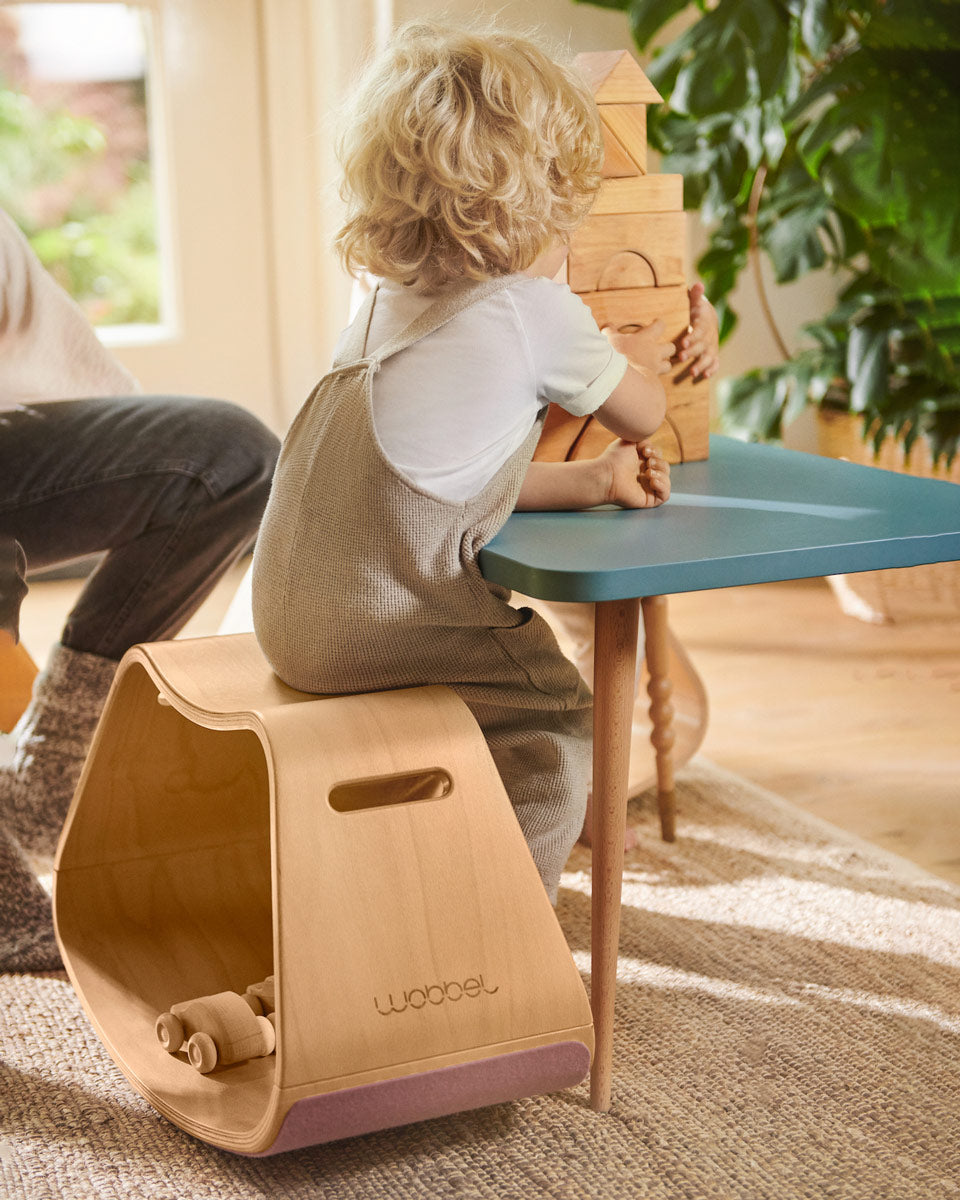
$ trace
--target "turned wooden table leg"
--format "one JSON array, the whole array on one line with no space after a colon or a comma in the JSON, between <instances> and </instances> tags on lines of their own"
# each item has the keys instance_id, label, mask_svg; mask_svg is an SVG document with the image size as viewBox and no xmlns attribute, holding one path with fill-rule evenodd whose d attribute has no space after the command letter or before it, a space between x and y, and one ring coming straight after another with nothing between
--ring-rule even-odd
<instances>
[{"instance_id":1,"label":"turned wooden table leg","mask_svg":"<svg viewBox=\"0 0 960 1200\"><path fill-rule=\"evenodd\" d=\"M667 615L668 603L666 596L644 597L641 603L644 623L646 663L649 675L648 690L650 701L649 713L652 723L650 739L656 753L657 783L657 799L663 840L669 842L675 841L675 794L673 749L676 735L673 726L674 709L671 700L673 686L669 673L669 635Z\"/></svg>"},{"instance_id":2,"label":"turned wooden table leg","mask_svg":"<svg viewBox=\"0 0 960 1200\"><path fill-rule=\"evenodd\" d=\"M595 609L594 769L593 781L594 819L593 842L591 1000L596 1041L591 1077L591 1107L598 1112L610 1109L613 1048L613 1026L619 939L621 894L629 766L631 718L634 701L639 600L597 602Z\"/></svg>"}]
</instances>

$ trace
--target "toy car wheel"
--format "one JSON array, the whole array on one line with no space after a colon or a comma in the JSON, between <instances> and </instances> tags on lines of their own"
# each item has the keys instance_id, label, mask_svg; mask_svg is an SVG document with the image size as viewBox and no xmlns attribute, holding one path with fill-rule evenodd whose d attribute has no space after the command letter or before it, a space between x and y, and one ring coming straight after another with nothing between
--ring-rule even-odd
<instances>
[{"instance_id":1,"label":"toy car wheel","mask_svg":"<svg viewBox=\"0 0 960 1200\"><path fill-rule=\"evenodd\" d=\"M260 1016L257 1020L263 1040L264 1049L262 1054L267 1055L275 1052L277 1041L275 1023L268 1017Z\"/></svg>"},{"instance_id":2,"label":"toy car wheel","mask_svg":"<svg viewBox=\"0 0 960 1200\"><path fill-rule=\"evenodd\" d=\"M218 1055L216 1045L211 1037L207 1033L197 1032L187 1042L187 1053L190 1064L201 1073L208 1073L217 1065Z\"/></svg>"},{"instance_id":3,"label":"toy car wheel","mask_svg":"<svg viewBox=\"0 0 960 1200\"><path fill-rule=\"evenodd\" d=\"M185 1040L185 1032L181 1021L173 1013L168 1012L158 1015L155 1027L157 1037L163 1049L172 1054L179 1050Z\"/></svg>"}]
</instances>

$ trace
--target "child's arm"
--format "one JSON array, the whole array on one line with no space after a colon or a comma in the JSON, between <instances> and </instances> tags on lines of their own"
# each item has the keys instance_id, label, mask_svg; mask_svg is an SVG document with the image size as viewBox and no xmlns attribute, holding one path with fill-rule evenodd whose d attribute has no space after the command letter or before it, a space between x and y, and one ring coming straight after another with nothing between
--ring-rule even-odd
<instances>
[{"instance_id":1,"label":"child's arm","mask_svg":"<svg viewBox=\"0 0 960 1200\"><path fill-rule=\"evenodd\" d=\"M636 443L652 435L663 422L666 409L666 394L658 376L669 373L675 350L674 343L661 341L665 325L661 319L645 327L628 326L618 331L606 326L603 331L612 345L627 358L629 364L623 379L594 414L602 425L622 439Z\"/></svg>"},{"instance_id":2,"label":"child's arm","mask_svg":"<svg viewBox=\"0 0 960 1200\"><path fill-rule=\"evenodd\" d=\"M646 327L629 327L629 332L606 327L603 331L612 345L628 359L629 366L622 380L594 414L601 424L619 437L596 458L560 463L537 461L530 464L515 507L519 510L576 510L611 503L627 508L652 508L664 503L670 495L669 465L645 439L658 429L665 415L666 397L659 375L669 373L675 345L661 341L665 324L659 320Z\"/></svg>"},{"instance_id":3,"label":"child's arm","mask_svg":"<svg viewBox=\"0 0 960 1200\"><path fill-rule=\"evenodd\" d=\"M611 503L627 508L652 508L664 503L670 496L669 465L649 443L636 444L622 439L611 444L597 458L557 463L537 461L530 464L515 507L519 510L576 510Z\"/></svg>"},{"instance_id":4,"label":"child's arm","mask_svg":"<svg viewBox=\"0 0 960 1200\"><path fill-rule=\"evenodd\" d=\"M635 441L651 435L659 426L665 413L665 394L656 376L670 372L672 363L687 364L692 378L703 381L715 374L719 367L718 315L704 294L704 285L698 281L689 289L690 327L675 346L671 343L660 341L665 326L660 320L631 332L604 330L612 344L629 359L630 366L622 382L596 413L599 422L622 438Z\"/></svg>"}]
</instances>

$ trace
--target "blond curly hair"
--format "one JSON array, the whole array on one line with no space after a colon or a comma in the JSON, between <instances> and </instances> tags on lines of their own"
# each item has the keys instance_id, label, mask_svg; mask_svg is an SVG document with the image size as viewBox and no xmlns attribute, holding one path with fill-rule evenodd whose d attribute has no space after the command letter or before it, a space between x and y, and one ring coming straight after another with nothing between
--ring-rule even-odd
<instances>
[{"instance_id":1,"label":"blond curly hair","mask_svg":"<svg viewBox=\"0 0 960 1200\"><path fill-rule=\"evenodd\" d=\"M603 152L599 116L591 93L575 68L555 62L531 38L478 27L419 20L403 26L368 70L345 113L337 150L343 173L341 191L348 215L334 242L343 264L352 275L367 272L427 291L453 279L484 279L524 270L555 240L565 241L587 213L598 190Z\"/></svg>"}]
</instances>

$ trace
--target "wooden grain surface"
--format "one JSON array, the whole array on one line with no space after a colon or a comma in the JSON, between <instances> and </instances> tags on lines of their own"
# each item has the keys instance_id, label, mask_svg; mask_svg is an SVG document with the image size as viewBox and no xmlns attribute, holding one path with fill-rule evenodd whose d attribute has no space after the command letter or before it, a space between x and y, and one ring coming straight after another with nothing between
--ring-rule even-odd
<instances>
[{"instance_id":1,"label":"wooden grain surface","mask_svg":"<svg viewBox=\"0 0 960 1200\"><path fill-rule=\"evenodd\" d=\"M465 704L447 688L427 688L345 697L309 697L278 684L250 635L136 646L121 664L67 820L56 863L55 909L64 962L91 1019L122 1070L160 1111L190 1132L225 1148L254 1151L271 1145L283 1115L294 1099L559 1041L594 1042L586 993L482 735ZM187 998L244 990L270 973L277 977L277 1058L252 1060L204 1076L162 1050L152 1033L156 1015ZM327 798L337 784L445 772L452 786L419 794L405 785L406 801L336 811Z\"/></svg>"},{"instance_id":2,"label":"wooden grain surface","mask_svg":"<svg viewBox=\"0 0 960 1200\"><path fill-rule=\"evenodd\" d=\"M707 758L826 820L960 884L960 613L915 616L891 625L871 625L843 614L824 580L806 580L672 596L671 623L705 682L712 712L702 751Z\"/></svg>"}]
</instances>

